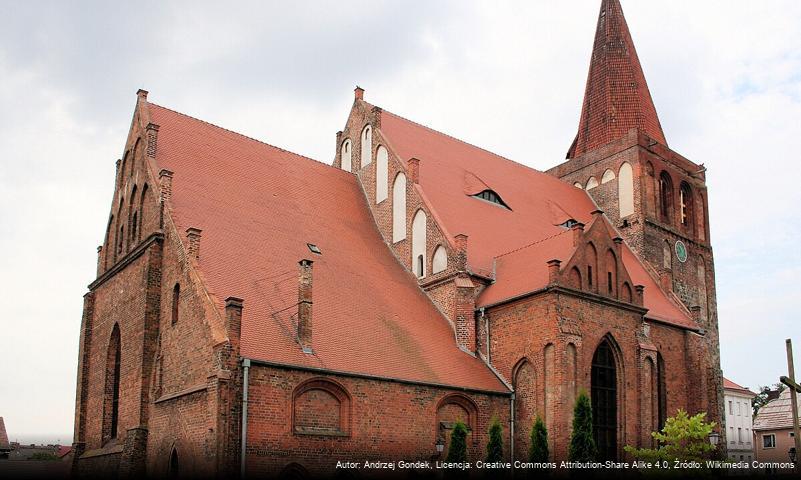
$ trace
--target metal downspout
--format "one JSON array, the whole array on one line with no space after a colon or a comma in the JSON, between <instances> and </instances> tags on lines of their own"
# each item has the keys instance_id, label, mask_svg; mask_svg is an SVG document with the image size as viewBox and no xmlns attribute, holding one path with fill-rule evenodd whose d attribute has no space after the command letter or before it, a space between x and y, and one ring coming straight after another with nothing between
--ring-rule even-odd
<instances>
[{"instance_id":1,"label":"metal downspout","mask_svg":"<svg viewBox=\"0 0 801 480\"><path fill-rule=\"evenodd\" d=\"M514 449L515 427L515 410L514 406L515 400L515 392L512 392L510 399L510 463L514 463Z\"/></svg>"},{"instance_id":2,"label":"metal downspout","mask_svg":"<svg viewBox=\"0 0 801 480\"><path fill-rule=\"evenodd\" d=\"M251 366L250 359L244 358L242 363L243 367L243 386L242 409L241 445L240 474L240 478L245 479L246 461L247 435L248 400L249 367Z\"/></svg>"}]
</instances>

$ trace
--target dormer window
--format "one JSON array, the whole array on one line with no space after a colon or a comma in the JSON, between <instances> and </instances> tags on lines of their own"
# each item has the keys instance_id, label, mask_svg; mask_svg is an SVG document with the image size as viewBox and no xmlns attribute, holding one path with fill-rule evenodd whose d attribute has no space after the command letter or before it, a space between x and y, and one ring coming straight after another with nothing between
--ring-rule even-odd
<instances>
[{"instance_id":1,"label":"dormer window","mask_svg":"<svg viewBox=\"0 0 801 480\"><path fill-rule=\"evenodd\" d=\"M559 225L560 226L564 228L569 229L579 223L577 220L571 218Z\"/></svg>"},{"instance_id":2,"label":"dormer window","mask_svg":"<svg viewBox=\"0 0 801 480\"><path fill-rule=\"evenodd\" d=\"M497 193L491 190L488 189L472 196L501 206L507 209L511 210L505 202L501 198Z\"/></svg>"}]
</instances>

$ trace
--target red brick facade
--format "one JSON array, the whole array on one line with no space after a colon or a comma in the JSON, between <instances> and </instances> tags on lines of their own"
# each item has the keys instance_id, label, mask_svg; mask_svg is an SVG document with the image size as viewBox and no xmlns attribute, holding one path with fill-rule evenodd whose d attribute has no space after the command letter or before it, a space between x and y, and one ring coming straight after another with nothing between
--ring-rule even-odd
<instances>
[{"instance_id":1,"label":"red brick facade","mask_svg":"<svg viewBox=\"0 0 801 480\"><path fill-rule=\"evenodd\" d=\"M395 130L381 127L386 113L364 101L364 90L357 89L351 113L337 139L335 163L321 171L356 189L376 241L369 248L392 252L386 270L403 267L400 281L383 271L359 272L413 287L416 297L449 326L447 342L460 356L421 357L401 326L377 314L393 341L409 351L407 376L369 373L353 368L330 368L317 354L329 340L319 332L352 312L334 311L319 295L315 274L335 253L307 253L282 281L298 283L286 317L264 315L264 297L238 297L237 292L266 279L273 265L261 265L255 272L225 272L237 280L227 292L211 287L222 273L203 260L211 256L227 259L218 235L226 229L250 229L250 223L209 222L202 211L175 211L178 195L204 195L202 188L191 189L193 171L167 170L178 144L159 143L159 133L177 127L151 124L147 92L140 91L124 157L119 163L107 234L98 252L98 276L86 293L81 332L76 403L74 472L84 474L116 471L123 476L180 474L218 476L275 474L308 475L332 473L336 461L439 460L435 444L449 441L449 432L458 419L468 426L468 459L484 459L490 422L496 417L504 427L504 458L525 460L535 416L546 420L553 460L566 459L575 397L581 390L597 395L598 351L610 351L614 379L605 388L613 392L606 404L615 412L606 449L622 459L624 445L651 446L650 432L677 410L708 411L712 420L721 421L721 387L713 259L710 246L704 170L645 134L640 123L610 141L599 141L596 134L578 132L585 151L547 172L571 185L595 177L599 184L588 192L599 208L584 194L538 172L536 188L551 189L564 204L548 204L558 218L545 233L533 231L512 249L492 250L491 264L483 263L487 242L476 245L464 231L450 231L443 212L455 212L422 186L442 173L440 160L422 145L419 159L400 147L398 128L424 128L393 116ZM294 342L286 358L303 359L294 363L270 357L271 339L253 338L253 324L275 321ZM443 378L431 365L444 358L457 358L484 373L481 382ZM393 242L393 184L401 174L406 176L404 238ZM496 215L511 215L523 197L515 194L513 177L494 186L510 205L474 203ZM426 217L423 273L413 255L414 218L421 211ZM633 209L621 218L620 172L624 163L631 166ZM483 174L459 171L460 194L472 198ZM513 295L482 296L500 286L509 271L519 284ZM361 157L364 126L370 125L371 162ZM349 144L352 177L340 171L344 143ZM447 263L435 274L435 250L445 248ZM379 174L386 175L388 197L377 196ZM267 346L264 355L244 354L261 341ZM194 119L179 118L194 128L215 128ZM377 159L380 148L388 152L385 174ZM686 259L676 258L678 240L686 246ZM372 293L340 287L362 300ZM300 208L293 222L317 214ZM312 161L297 156L298 169L310 168ZM228 136L251 150L253 140ZM605 0L601 10L619 8L617 1ZM363 353L355 349L340 354L355 358ZM429 131L447 144L457 140Z\"/></svg>"}]
</instances>

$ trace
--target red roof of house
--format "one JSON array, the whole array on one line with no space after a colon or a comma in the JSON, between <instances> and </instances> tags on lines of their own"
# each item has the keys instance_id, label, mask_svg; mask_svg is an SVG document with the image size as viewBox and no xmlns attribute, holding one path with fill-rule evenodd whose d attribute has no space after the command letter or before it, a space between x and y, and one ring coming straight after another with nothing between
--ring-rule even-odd
<instances>
[{"instance_id":1,"label":"red roof of house","mask_svg":"<svg viewBox=\"0 0 801 480\"><path fill-rule=\"evenodd\" d=\"M762 406L758 411L753 423L753 430L758 431L788 429L793 428L792 401L789 389L784 389L777 398ZM798 412L801 416L801 405L798 405Z\"/></svg>"},{"instance_id":2,"label":"red roof of house","mask_svg":"<svg viewBox=\"0 0 801 480\"><path fill-rule=\"evenodd\" d=\"M753 395L757 395L749 389L745 387L739 385L728 379L728 378L723 377L724 382L723 386L725 390L732 390L739 391L742 393L749 393Z\"/></svg>"},{"instance_id":3,"label":"red roof of house","mask_svg":"<svg viewBox=\"0 0 801 480\"><path fill-rule=\"evenodd\" d=\"M547 260L560 259L565 265L573 253L572 233L560 224L571 218L588 225L592 222L592 213L597 207L587 192L554 177L461 141L386 111L382 111L379 131L390 148L404 161L414 157L420 159L419 185L433 212L451 238L458 234L468 234L468 267L475 273L495 278L495 282L483 291L477 302L477 306L486 306L543 288L548 284ZM645 285L644 306L649 309L646 317L685 328L698 329L697 325L677 299L665 293L643 264L628 247L624 246L623 262L635 284ZM498 193L509 209L470 196L487 188ZM610 232L614 231L607 221Z\"/></svg>"},{"instance_id":4,"label":"red roof of house","mask_svg":"<svg viewBox=\"0 0 801 480\"><path fill-rule=\"evenodd\" d=\"M567 158L573 158L624 136L630 129L635 128L667 146L667 143L652 100L619 0L603 0L600 11L577 136L568 153Z\"/></svg>"},{"instance_id":5,"label":"red roof of house","mask_svg":"<svg viewBox=\"0 0 801 480\"><path fill-rule=\"evenodd\" d=\"M174 172L171 201L173 221L180 233L191 227L202 229L199 266L206 289L221 312L225 298L232 296L244 299L240 352L244 357L283 364L500 392L508 391L483 362L456 347L453 329L383 242L371 216L362 191L354 175L153 104L148 104L151 121L159 126L156 164ZM303 353L294 333L298 298L298 261L305 258L313 260L313 354ZM323 255L312 255L306 243L317 244Z\"/></svg>"},{"instance_id":6,"label":"red roof of house","mask_svg":"<svg viewBox=\"0 0 801 480\"><path fill-rule=\"evenodd\" d=\"M3 417L0 417L0 450L10 450L10 446L5 426Z\"/></svg>"}]
</instances>

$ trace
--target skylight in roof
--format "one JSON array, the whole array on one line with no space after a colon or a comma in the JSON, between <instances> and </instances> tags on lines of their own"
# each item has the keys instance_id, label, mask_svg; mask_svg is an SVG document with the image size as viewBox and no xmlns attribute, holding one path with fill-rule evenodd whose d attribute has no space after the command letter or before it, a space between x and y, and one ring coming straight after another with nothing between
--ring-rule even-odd
<instances>
[{"instance_id":1,"label":"skylight in roof","mask_svg":"<svg viewBox=\"0 0 801 480\"><path fill-rule=\"evenodd\" d=\"M315 254L319 255L323 254L322 253L318 246L314 244L308 243L307 244L307 245L310 251Z\"/></svg>"},{"instance_id":2,"label":"skylight in roof","mask_svg":"<svg viewBox=\"0 0 801 480\"><path fill-rule=\"evenodd\" d=\"M488 189L479 193L471 196L471 197L487 201L503 207L507 209L511 210L508 206L495 191Z\"/></svg>"}]
</instances>

